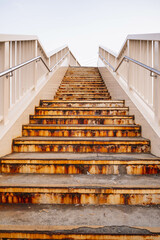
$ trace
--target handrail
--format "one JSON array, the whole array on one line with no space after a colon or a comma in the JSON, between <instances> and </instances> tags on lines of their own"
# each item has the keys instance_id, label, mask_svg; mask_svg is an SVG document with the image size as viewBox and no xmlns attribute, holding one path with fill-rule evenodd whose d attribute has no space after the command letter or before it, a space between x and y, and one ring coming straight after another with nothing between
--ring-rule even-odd
<instances>
[{"instance_id":1,"label":"handrail","mask_svg":"<svg viewBox=\"0 0 160 240\"><path fill-rule=\"evenodd\" d=\"M50 69L44 61L42 57L40 56L38 56L27 61L23 63L19 64L18 65L11 68L0 73L0 77L2 77L9 74L10 73L11 73L16 70L29 64L35 61L40 61L40 59L49 72L53 72L52 71L65 57L69 54L69 50L54 66Z\"/></svg>"},{"instance_id":2,"label":"handrail","mask_svg":"<svg viewBox=\"0 0 160 240\"><path fill-rule=\"evenodd\" d=\"M160 71L157 70L157 69L150 67L149 66L142 63L127 56L124 56L120 62L115 69L99 52L99 55L103 60L105 62L111 67L114 72L118 72L117 71L121 65L124 60L127 59L127 60L132 62L146 69L152 73L150 74L155 73L156 75L160 75ZM156 77L152 75L151 75L151 77Z\"/></svg>"}]
</instances>

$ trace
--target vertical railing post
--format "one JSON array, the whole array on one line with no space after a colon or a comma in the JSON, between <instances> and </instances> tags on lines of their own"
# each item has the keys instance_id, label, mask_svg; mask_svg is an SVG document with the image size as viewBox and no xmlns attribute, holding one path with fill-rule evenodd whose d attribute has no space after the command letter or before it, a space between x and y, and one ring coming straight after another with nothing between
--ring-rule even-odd
<instances>
[{"instance_id":1,"label":"vertical railing post","mask_svg":"<svg viewBox=\"0 0 160 240\"><path fill-rule=\"evenodd\" d=\"M153 104L155 113L155 117L156 123L157 121L160 126L160 106L159 108L160 104L160 77L158 76L156 77L154 77L153 80L154 82L153 83L154 87L153 92L153 101L154 99ZM159 70L160 60L159 51L160 53L160 45L158 41L154 41L153 44L153 67Z\"/></svg>"},{"instance_id":2,"label":"vertical railing post","mask_svg":"<svg viewBox=\"0 0 160 240\"><path fill-rule=\"evenodd\" d=\"M36 60L34 63L34 83L33 90L36 90L38 77L38 66ZM37 40L35 40L34 51L34 57L37 57L38 51L38 45Z\"/></svg>"},{"instance_id":3,"label":"vertical railing post","mask_svg":"<svg viewBox=\"0 0 160 240\"><path fill-rule=\"evenodd\" d=\"M132 75L131 70L131 62L129 61L127 61L127 82L128 88L130 91L131 85L131 76L132 78L131 73ZM127 53L128 57L131 57L131 41L129 40L127 40Z\"/></svg>"},{"instance_id":4,"label":"vertical railing post","mask_svg":"<svg viewBox=\"0 0 160 240\"><path fill-rule=\"evenodd\" d=\"M5 76L3 78L3 123L6 124L8 120L8 114L10 98L10 93L9 95L10 91L10 78ZM5 42L4 45L3 60L4 58L4 70L9 68L10 67L9 54L9 42Z\"/></svg>"},{"instance_id":5,"label":"vertical railing post","mask_svg":"<svg viewBox=\"0 0 160 240\"><path fill-rule=\"evenodd\" d=\"M68 59L68 63L70 67L71 64L71 53L69 52Z\"/></svg>"}]
</instances>

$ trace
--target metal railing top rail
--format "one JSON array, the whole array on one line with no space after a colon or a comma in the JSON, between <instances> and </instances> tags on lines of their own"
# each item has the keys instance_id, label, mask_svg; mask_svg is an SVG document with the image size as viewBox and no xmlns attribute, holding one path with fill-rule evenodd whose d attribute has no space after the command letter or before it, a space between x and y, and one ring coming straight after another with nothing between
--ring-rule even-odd
<instances>
[{"instance_id":1,"label":"metal railing top rail","mask_svg":"<svg viewBox=\"0 0 160 240\"><path fill-rule=\"evenodd\" d=\"M111 67L114 72L116 72L119 68L124 60L130 61L148 70L148 72L149 70L151 74L150 75L152 77L157 77L155 76L158 75L160 75L160 71L157 70L157 69L150 67L149 66L142 63L127 56L124 56L120 62L115 69L103 56L99 53L99 55L103 60L105 62ZM156 75L153 75L152 74L153 73L157 74Z\"/></svg>"},{"instance_id":2,"label":"metal railing top rail","mask_svg":"<svg viewBox=\"0 0 160 240\"><path fill-rule=\"evenodd\" d=\"M36 57L29 60L23 63L19 64L15 66L0 73L0 77L2 77L11 73L14 73L12 72L27 65L35 61L40 61L40 59L49 72L53 72L52 71L65 57L69 54L69 50L55 65L51 68L48 67L47 64L46 64L41 56Z\"/></svg>"}]
</instances>

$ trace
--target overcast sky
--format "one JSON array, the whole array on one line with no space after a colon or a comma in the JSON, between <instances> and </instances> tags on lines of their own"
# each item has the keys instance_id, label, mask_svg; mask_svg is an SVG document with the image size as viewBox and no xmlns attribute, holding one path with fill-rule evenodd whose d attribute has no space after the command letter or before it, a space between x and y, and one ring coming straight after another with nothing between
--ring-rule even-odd
<instances>
[{"instance_id":1,"label":"overcast sky","mask_svg":"<svg viewBox=\"0 0 160 240\"><path fill-rule=\"evenodd\" d=\"M160 32L160 0L0 0L0 33L13 34L18 34L37 35L46 51L51 51L63 45L67 44L81 65L95 65L97 61L98 46L102 45L116 52L118 52L128 34L149 33L153 33Z\"/></svg>"}]
</instances>

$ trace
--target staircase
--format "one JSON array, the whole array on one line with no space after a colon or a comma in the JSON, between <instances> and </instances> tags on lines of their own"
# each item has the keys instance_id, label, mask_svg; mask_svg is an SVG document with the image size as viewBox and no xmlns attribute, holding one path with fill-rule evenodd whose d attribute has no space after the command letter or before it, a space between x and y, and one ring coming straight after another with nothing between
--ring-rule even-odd
<instances>
[{"instance_id":1,"label":"staircase","mask_svg":"<svg viewBox=\"0 0 160 240\"><path fill-rule=\"evenodd\" d=\"M150 141L141 137L141 126L135 124L134 116L129 115L129 109L125 104L124 100L112 100L105 84L99 73L98 68L82 67L70 67L67 72L53 100L40 100L40 106L35 108L35 114L30 116L30 124L22 126L22 136L13 140L13 153L0 158L0 239L118 239L160 239L160 175L160 159L150 154Z\"/></svg>"}]
</instances>

